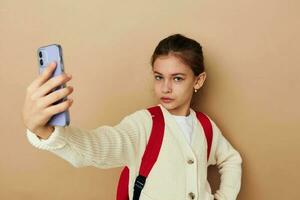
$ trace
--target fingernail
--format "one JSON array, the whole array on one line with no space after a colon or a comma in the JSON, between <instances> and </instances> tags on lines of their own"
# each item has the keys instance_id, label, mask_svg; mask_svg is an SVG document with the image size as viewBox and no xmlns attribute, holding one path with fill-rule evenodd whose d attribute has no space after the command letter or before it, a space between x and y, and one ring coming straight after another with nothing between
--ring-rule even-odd
<instances>
[{"instance_id":1,"label":"fingernail","mask_svg":"<svg viewBox=\"0 0 300 200\"><path fill-rule=\"evenodd\" d=\"M56 62L54 60L51 64L52 67L56 67Z\"/></svg>"}]
</instances>

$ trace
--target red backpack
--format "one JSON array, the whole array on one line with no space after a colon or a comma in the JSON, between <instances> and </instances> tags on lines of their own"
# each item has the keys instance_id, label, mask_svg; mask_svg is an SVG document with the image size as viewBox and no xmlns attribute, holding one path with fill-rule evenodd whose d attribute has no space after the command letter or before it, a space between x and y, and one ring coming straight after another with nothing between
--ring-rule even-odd
<instances>
[{"instance_id":1,"label":"red backpack","mask_svg":"<svg viewBox=\"0 0 300 200\"><path fill-rule=\"evenodd\" d=\"M139 173L135 181L134 188L133 200L139 200L140 194L144 186L146 179L157 159L159 154L164 134L164 128L165 126L163 114L161 110L160 106L154 106L146 109L151 113L153 122L151 133L150 137L143 155ZM121 173L118 185L117 192L117 200L129 200L128 188L129 182L129 169L126 165ZM202 126L204 130L207 142L207 161L209 158L213 134L212 133L212 126L210 121L208 117L204 113L200 112L196 112L196 115Z\"/></svg>"}]
</instances>

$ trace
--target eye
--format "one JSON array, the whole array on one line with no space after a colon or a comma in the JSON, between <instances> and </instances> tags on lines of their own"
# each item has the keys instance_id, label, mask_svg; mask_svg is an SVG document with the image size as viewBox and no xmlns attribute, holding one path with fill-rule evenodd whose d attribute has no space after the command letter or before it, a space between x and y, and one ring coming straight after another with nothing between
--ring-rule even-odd
<instances>
[{"instance_id":1,"label":"eye","mask_svg":"<svg viewBox=\"0 0 300 200\"><path fill-rule=\"evenodd\" d=\"M153 77L157 80L160 80L161 78L162 77L157 75Z\"/></svg>"},{"instance_id":2,"label":"eye","mask_svg":"<svg viewBox=\"0 0 300 200\"><path fill-rule=\"evenodd\" d=\"M182 80L184 80L180 77L176 77L173 79L177 79L177 83L178 82Z\"/></svg>"}]
</instances>

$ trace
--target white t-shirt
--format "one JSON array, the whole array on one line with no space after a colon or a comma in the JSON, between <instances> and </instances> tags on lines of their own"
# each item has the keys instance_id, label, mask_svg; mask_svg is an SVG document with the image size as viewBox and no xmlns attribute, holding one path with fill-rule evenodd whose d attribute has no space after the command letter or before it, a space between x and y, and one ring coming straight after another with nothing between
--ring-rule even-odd
<instances>
[{"instance_id":1,"label":"white t-shirt","mask_svg":"<svg viewBox=\"0 0 300 200\"><path fill-rule=\"evenodd\" d=\"M172 115L180 126L183 133L188 143L191 145L191 141L193 128L193 119L191 114L187 115L189 116L182 116Z\"/></svg>"}]
</instances>

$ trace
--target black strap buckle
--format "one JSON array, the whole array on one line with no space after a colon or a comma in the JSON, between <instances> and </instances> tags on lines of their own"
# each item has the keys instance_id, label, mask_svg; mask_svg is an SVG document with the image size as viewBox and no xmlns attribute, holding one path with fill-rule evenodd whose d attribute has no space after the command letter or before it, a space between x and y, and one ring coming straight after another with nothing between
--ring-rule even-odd
<instances>
[{"instance_id":1,"label":"black strap buckle","mask_svg":"<svg viewBox=\"0 0 300 200\"><path fill-rule=\"evenodd\" d=\"M140 196L140 194L144 186L146 181L146 177L144 176L139 175L139 177L138 175L135 181L134 187L134 191L133 200L138 200Z\"/></svg>"},{"instance_id":2,"label":"black strap buckle","mask_svg":"<svg viewBox=\"0 0 300 200\"><path fill-rule=\"evenodd\" d=\"M146 179L146 177L140 175L136 178L134 187L136 187L133 189L137 189L135 188L142 190L144 186Z\"/></svg>"}]
</instances>

